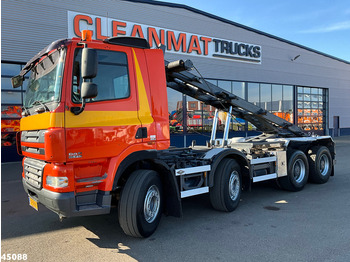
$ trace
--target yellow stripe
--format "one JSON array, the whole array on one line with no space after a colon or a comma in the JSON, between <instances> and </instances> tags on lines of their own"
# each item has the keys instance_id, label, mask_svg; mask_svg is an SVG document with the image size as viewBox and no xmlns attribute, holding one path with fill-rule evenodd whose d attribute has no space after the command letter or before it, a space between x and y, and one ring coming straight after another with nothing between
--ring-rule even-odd
<instances>
[{"instance_id":1,"label":"yellow stripe","mask_svg":"<svg viewBox=\"0 0 350 262\"><path fill-rule=\"evenodd\" d=\"M154 120L151 114L151 113L147 96L143 79L139 65L134 49L132 49L134 57L137 82L139 99L139 112L138 110L140 120L142 124L150 124L154 122Z\"/></svg>"},{"instance_id":2,"label":"yellow stripe","mask_svg":"<svg viewBox=\"0 0 350 262\"><path fill-rule=\"evenodd\" d=\"M137 111L84 111L78 117L73 114L67 111L66 126L67 128L88 127L118 126L133 125L139 125L140 123L137 116ZM25 117L21 119L20 126L20 130L36 130L43 129L64 127L64 113L51 113L47 112L45 113L39 114Z\"/></svg>"},{"instance_id":3,"label":"yellow stripe","mask_svg":"<svg viewBox=\"0 0 350 262\"><path fill-rule=\"evenodd\" d=\"M48 112L40 114L25 117L21 119L20 124L20 130L35 130L46 129L54 127L64 127L64 113L53 113Z\"/></svg>"},{"instance_id":4,"label":"yellow stripe","mask_svg":"<svg viewBox=\"0 0 350 262\"><path fill-rule=\"evenodd\" d=\"M137 116L137 111L88 111L84 110L80 115L76 116L69 112L67 112L66 119L66 128L87 127L92 127L115 126L138 125L140 125L140 122Z\"/></svg>"}]
</instances>

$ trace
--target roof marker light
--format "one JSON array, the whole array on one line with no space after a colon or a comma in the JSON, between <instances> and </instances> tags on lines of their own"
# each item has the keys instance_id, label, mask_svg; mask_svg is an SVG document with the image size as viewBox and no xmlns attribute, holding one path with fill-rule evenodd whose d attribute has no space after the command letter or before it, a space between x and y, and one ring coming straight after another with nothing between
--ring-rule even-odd
<instances>
[{"instance_id":1,"label":"roof marker light","mask_svg":"<svg viewBox=\"0 0 350 262\"><path fill-rule=\"evenodd\" d=\"M82 40L85 41L91 41L92 39L92 31L90 30L82 30L81 36L82 34Z\"/></svg>"}]
</instances>

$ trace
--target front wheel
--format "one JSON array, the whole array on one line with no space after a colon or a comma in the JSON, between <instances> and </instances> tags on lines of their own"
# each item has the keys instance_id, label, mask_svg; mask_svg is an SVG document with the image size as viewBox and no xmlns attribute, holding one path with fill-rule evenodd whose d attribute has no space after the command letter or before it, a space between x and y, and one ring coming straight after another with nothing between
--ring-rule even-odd
<instances>
[{"instance_id":1,"label":"front wheel","mask_svg":"<svg viewBox=\"0 0 350 262\"><path fill-rule=\"evenodd\" d=\"M219 164L219 166L216 170L214 176L214 186L210 190L210 201L214 209L221 211L231 212L236 209L239 203L242 189L241 176L241 172L240 167L237 162L233 159L225 158Z\"/></svg>"},{"instance_id":2,"label":"front wheel","mask_svg":"<svg viewBox=\"0 0 350 262\"><path fill-rule=\"evenodd\" d=\"M135 170L130 176L125 185L120 198L118 214L120 226L127 235L135 237L147 237L154 233L160 221L162 210L163 201L162 196L162 184L158 173L152 170Z\"/></svg>"}]
</instances>

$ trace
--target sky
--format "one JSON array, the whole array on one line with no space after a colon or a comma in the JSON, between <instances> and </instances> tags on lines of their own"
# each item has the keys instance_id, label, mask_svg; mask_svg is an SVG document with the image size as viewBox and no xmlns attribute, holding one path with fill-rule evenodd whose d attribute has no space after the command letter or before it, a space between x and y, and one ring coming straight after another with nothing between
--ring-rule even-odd
<instances>
[{"instance_id":1,"label":"sky","mask_svg":"<svg viewBox=\"0 0 350 262\"><path fill-rule=\"evenodd\" d=\"M183 4L227 19L244 25L311 48L316 50L350 62L350 0L251 0L247 1L229 0L170 0L172 1L161 0L167 2Z\"/></svg>"}]
</instances>

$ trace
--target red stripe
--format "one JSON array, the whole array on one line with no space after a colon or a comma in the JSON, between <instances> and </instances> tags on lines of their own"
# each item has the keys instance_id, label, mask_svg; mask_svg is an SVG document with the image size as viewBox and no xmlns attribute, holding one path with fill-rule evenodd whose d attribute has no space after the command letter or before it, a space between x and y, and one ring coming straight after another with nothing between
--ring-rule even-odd
<instances>
[{"instance_id":1,"label":"red stripe","mask_svg":"<svg viewBox=\"0 0 350 262\"><path fill-rule=\"evenodd\" d=\"M23 146L37 148L44 148L44 143L39 143L27 142L23 142L22 140L21 145Z\"/></svg>"}]
</instances>

